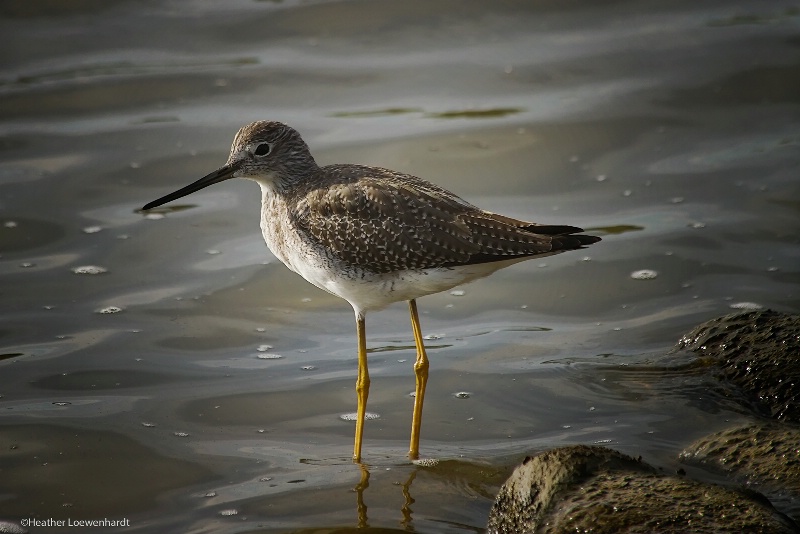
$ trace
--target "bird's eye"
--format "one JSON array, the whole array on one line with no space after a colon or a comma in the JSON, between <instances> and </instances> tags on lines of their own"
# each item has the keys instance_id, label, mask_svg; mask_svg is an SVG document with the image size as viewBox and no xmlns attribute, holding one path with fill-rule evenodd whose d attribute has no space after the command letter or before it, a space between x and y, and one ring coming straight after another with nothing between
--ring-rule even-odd
<instances>
[{"instance_id":1,"label":"bird's eye","mask_svg":"<svg viewBox=\"0 0 800 534\"><path fill-rule=\"evenodd\" d=\"M254 152L255 156L264 156L269 154L271 150L271 146L267 143L262 143L257 146Z\"/></svg>"}]
</instances>

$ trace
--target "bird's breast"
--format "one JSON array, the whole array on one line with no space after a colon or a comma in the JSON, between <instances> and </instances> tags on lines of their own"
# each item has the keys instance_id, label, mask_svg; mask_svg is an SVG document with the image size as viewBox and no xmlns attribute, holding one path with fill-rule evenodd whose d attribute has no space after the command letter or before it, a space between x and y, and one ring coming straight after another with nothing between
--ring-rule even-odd
<instances>
[{"instance_id":1,"label":"bird's breast","mask_svg":"<svg viewBox=\"0 0 800 534\"><path fill-rule=\"evenodd\" d=\"M268 190L264 190L262 185L262 207L260 224L263 238L272 253L291 270L300 273L303 265L309 261L307 249L307 244L303 243L297 231L293 226L290 216L288 207L282 199Z\"/></svg>"}]
</instances>

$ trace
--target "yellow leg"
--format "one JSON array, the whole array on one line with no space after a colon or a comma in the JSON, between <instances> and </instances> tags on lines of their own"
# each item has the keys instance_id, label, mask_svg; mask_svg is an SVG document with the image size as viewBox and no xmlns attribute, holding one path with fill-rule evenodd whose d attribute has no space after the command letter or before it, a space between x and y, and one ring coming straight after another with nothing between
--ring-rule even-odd
<instances>
[{"instance_id":1,"label":"yellow leg","mask_svg":"<svg viewBox=\"0 0 800 534\"><path fill-rule=\"evenodd\" d=\"M363 431L370 382L368 370L365 331L365 319L363 313L357 312L356 319L358 346L358 372L356 384L357 404L357 416L353 457L353 461L360 462Z\"/></svg>"},{"instance_id":2,"label":"yellow leg","mask_svg":"<svg viewBox=\"0 0 800 534\"><path fill-rule=\"evenodd\" d=\"M419 444L424 398L428 375L429 363L423 341L415 299L408 301L417 354L414 367L416 380L415 396L409 454L409 458L413 460L419 458Z\"/></svg>"}]
</instances>

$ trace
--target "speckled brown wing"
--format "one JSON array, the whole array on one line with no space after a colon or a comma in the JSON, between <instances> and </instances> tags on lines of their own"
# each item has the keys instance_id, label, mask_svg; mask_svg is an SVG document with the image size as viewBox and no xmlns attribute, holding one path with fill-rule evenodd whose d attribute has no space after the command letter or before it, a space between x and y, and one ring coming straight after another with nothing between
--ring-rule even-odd
<instances>
[{"instance_id":1,"label":"speckled brown wing","mask_svg":"<svg viewBox=\"0 0 800 534\"><path fill-rule=\"evenodd\" d=\"M479 251L478 245L472 243L470 228L456 217L456 206L436 201L428 194L397 180L389 181L375 175L376 169L369 169L371 176L349 181L344 180L311 190L297 200L294 221L298 228L330 255L348 264L377 273L385 273L408 269L420 269L468 261L471 255Z\"/></svg>"},{"instance_id":2,"label":"speckled brown wing","mask_svg":"<svg viewBox=\"0 0 800 534\"><path fill-rule=\"evenodd\" d=\"M348 264L377 273L387 273L402 270L453 266L501 260L552 252L554 236L535 233L528 230L536 225L483 211L439 187L414 177L387 170L353 165L326 167L327 184L309 188L297 198L294 214L296 226L330 255ZM542 227L551 228L580 231L573 227ZM332 174L338 175L340 180L330 181Z\"/></svg>"}]
</instances>

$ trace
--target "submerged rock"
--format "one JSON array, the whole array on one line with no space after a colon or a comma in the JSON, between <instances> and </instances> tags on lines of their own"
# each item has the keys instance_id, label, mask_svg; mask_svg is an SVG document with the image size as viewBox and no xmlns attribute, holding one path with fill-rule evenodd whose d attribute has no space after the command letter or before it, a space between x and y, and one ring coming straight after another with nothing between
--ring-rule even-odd
<instances>
[{"instance_id":1,"label":"submerged rock","mask_svg":"<svg viewBox=\"0 0 800 534\"><path fill-rule=\"evenodd\" d=\"M704 323L683 337L676 348L690 351L709 360L720 380L739 389L756 409L777 420L800 423L800 329L800 315L786 314L769 310L727 315Z\"/></svg>"},{"instance_id":2,"label":"submerged rock","mask_svg":"<svg viewBox=\"0 0 800 534\"><path fill-rule=\"evenodd\" d=\"M501 488L491 510L487 530L491 533L555 533L592 532L597 534L658 532L665 533L691 532L698 533L742 532L755 533L797 533L797 527L757 494L752 494L680 478L661 475L652 467L641 461L610 449L594 446L571 446L551 450L525 460Z\"/></svg>"},{"instance_id":3,"label":"submerged rock","mask_svg":"<svg viewBox=\"0 0 800 534\"><path fill-rule=\"evenodd\" d=\"M730 429L699 439L680 454L680 460L688 464L696 465L726 474L734 481L755 489L769 498L774 505L796 521L800 523L800 429L774 424L756 424L748 426Z\"/></svg>"}]
</instances>

